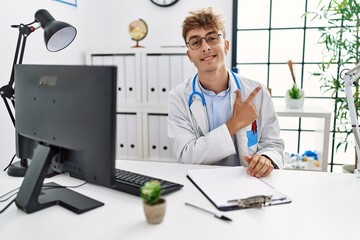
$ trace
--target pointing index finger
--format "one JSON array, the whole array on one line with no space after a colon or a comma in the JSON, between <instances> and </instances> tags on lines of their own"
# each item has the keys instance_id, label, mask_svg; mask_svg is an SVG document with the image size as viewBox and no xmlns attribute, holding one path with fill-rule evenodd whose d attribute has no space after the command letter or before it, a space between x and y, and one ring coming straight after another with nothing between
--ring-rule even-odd
<instances>
[{"instance_id":1,"label":"pointing index finger","mask_svg":"<svg viewBox=\"0 0 360 240\"><path fill-rule=\"evenodd\" d=\"M261 86L257 86L250 94L246 101L247 101L251 102L257 94L261 89Z\"/></svg>"}]
</instances>

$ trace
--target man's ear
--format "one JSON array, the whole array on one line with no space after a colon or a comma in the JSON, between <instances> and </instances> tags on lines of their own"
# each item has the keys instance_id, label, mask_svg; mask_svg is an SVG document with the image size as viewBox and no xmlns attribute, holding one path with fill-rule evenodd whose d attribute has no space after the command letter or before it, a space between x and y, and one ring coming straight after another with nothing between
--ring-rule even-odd
<instances>
[{"instance_id":1,"label":"man's ear","mask_svg":"<svg viewBox=\"0 0 360 240\"><path fill-rule=\"evenodd\" d=\"M229 41L225 39L224 46L224 52L227 54L230 48L230 42Z\"/></svg>"},{"instance_id":2,"label":"man's ear","mask_svg":"<svg viewBox=\"0 0 360 240\"><path fill-rule=\"evenodd\" d=\"M188 49L187 52L186 52L188 57L191 62L193 62L192 59L191 55L190 54Z\"/></svg>"}]
</instances>

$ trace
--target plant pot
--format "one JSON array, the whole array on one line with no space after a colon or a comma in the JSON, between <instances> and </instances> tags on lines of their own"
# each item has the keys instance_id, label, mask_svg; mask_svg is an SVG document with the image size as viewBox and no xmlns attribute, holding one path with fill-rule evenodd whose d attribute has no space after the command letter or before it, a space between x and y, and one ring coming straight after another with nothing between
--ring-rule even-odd
<instances>
[{"instance_id":1,"label":"plant pot","mask_svg":"<svg viewBox=\"0 0 360 240\"><path fill-rule=\"evenodd\" d=\"M304 103L304 92L302 97L298 99L294 99L290 97L288 92L287 90L285 97L285 101L287 109L288 108L295 109L299 109L303 107Z\"/></svg>"},{"instance_id":2,"label":"plant pot","mask_svg":"<svg viewBox=\"0 0 360 240\"><path fill-rule=\"evenodd\" d=\"M161 198L159 201L159 203L154 205L150 205L144 202L143 203L144 211L146 219L149 224L158 224L162 222L165 215L166 209L166 203L165 199Z\"/></svg>"}]
</instances>

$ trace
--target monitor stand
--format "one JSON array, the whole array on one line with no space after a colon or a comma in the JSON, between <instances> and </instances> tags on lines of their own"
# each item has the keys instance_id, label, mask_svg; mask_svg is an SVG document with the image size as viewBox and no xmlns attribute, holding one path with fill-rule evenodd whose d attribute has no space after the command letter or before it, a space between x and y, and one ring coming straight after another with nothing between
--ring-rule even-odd
<instances>
[{"instance_id":1,"label":"monitor stand","mask_svg":"<svg viewBox=\"0 0 360 240\"><path fill-rule=\"evenodd\" d=\"M68 209L78 214L85 212L104 205L104 203L98 201L76 192L54 183L48 183L43 186L43 182L47 174L52 159L57 153L57 148L40 144L36 148L30 165L27 171L15 201L16 205L26 213L30 213L55 205L59 205Z\"/></svg>"}]
</instances>

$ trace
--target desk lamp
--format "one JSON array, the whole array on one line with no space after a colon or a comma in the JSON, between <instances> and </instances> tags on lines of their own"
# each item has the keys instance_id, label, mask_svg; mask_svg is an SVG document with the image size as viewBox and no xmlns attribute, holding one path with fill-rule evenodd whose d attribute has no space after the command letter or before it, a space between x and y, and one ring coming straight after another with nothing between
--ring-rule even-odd
<instances>
[{"instance_id":1,"label":"desk lamp","mask_svg":"<svg viewBox=\"0 0 360 240\"><path fill-rule=\"evenodd\" d=\"M360 64L358 64L352 69L345 73L343 79L345 83L345 88L348 106L349 106L350 120L351 118L352 130L354 135L355 141L355 146L357 157L357 168L354 170L358 178L360 178L360 148L359 150L360 142L360 130L357 116L357 112L355 107L353 95L352 91L352 87L353 85L358 86L358 82L357 81L360 77Z\"/></svg>"},{"instance_id":2,"label":"desk lamp","mask_svg":"<svg viewBox=\"0 0 360 240\"><path fill-rule=\"evenodd\" d=\"M77 32L76 28L64 22L56 21L48 11L44 9L40 9L35 14L35 20L28 24L11 25L12 28L19 28L19 33L15 53L10 79L8 84L0 88L0 93L13 124L15 127L15 119L9 101L15 110L15 94L13 86L14 84L14 66L17 64L22 64L23 57L27 38L30 34L40 27L44 29L44 39L46 47L50 52L57 52L67 47L74 39ZM20 159L20 161L12 164L13 158L9 164L4 170L8 169L8 175L13 176L24 176L28 167L28 159Z\"/></svg>"}]
</instances>

